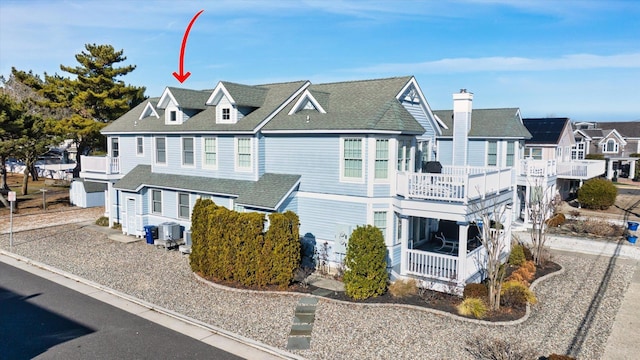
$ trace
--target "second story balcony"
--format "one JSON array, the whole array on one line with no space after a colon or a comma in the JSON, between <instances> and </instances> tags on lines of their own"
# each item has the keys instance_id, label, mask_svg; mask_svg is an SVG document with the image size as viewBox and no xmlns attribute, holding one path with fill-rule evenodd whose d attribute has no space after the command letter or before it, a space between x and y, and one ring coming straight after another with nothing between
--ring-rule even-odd
<instances>
[{"instance_id":1,"label":"second story balcony","mask_svg":"<svg viewBox=\"0 0 640 360\"><path fill-rule=\"evenodd\" d=\"M569 162L560 162L557 166L557 174L558 178L569 179L587 180L604 174L606 169L606 162L603 160L573 160Z\"/></svg>"},{"instance_id":2,"label":"second story balcony","mask_svg":"<svg viewBox=\"0 0 640 360\"><path fill-rule=\"evenodd\" d=\"M511 168L481 167L466 167L444 166L441 173L421 173L401 172L397 173L397 194L411 199L438 200L467 204L471 201L484 198L489 195L498 194L504 191L509 191L513 189Z\"/></svg>"},{"instance_id":3,"label":"second story balcony","mask_svg":"<svg viewBox=\"0 0 640 360\"><path fill-rule=\"evenodd\" d=\"M80 176L83 178L88 178L108 180L123 177L120 173L120 163L118 157L104 156L85 156L81 155L81 169Z\"/></svg>"},{"instance_id":4,"label":"second story balcony","mask_svg":"<svg viewBox=\"0 0 640 360\"><path fill-rule=\"evenodd\" d=\"M520 168L519 175L525 177L549 177L557 175L557 166L555 160L539 160L528 158L522 160Z\"/></svg>"}]
</instances>

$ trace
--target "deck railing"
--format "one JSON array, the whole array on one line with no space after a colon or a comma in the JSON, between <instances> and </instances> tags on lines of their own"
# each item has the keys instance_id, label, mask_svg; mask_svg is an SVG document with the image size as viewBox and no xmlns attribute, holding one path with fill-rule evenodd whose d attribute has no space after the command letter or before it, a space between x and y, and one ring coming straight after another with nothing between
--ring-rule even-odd
<instances>
[{"instance_id":1,"label":"deck railing","mask_svg":"<svg viewBox=\"0 0 640 360\"><path fill-rule=\"evenodd\" d=\"M111 174L119 174L120 170L119 157L103 156L87 156L81 155L81 167L83 172L97 173L110 175Z\"/></svg>"},{"instance_id":2,"label":"deck railing","mask_svg":"<svg viewBox=\"0 0 640 360\"><path fill-rule=\"evenodd\" d=\"M409 198L431 200L440 200L466 203L470 200L483 198L487 195L499 193L512 188L512 170L508 168L501 169L497 168L465 167L448 167L444 166L441 173L409 173L401 172L397 173L397 194Z\"/></svg>"},{"instance_id":3,"label":"deck railing","mask_svg":"<svg viewBox=\"0 0 640 360\"><path fill-rule=\"evenodd\" d=\"M586 180L604 174L606 169L606 162L603 160L573 160L569 162L560 162L557 166L557 173L559 178L580 179Z\"/></svg>"},{"instance_id":4,"label":"deck railing","mask_svg":"<svg viewBox=\"0 0 640 360\"><path fill-rule=\"evenodd\" d=\"M542 177L555 176L557 172L556 160L536 160L528 158L522 160L520 168L520 176Z\"/></svg>"},{"instance_id":5,"label":"deck railing","mask_svg":"<svg viewBox=\"0 0 640 360\"><path fill-rule=\"evenodd\" d=\"M407 250L407 263L406 274L435 279L448 281L457 280L457 271L458 257L456 256L436 253L419 250Z\"/></svg>"}]
</instances>

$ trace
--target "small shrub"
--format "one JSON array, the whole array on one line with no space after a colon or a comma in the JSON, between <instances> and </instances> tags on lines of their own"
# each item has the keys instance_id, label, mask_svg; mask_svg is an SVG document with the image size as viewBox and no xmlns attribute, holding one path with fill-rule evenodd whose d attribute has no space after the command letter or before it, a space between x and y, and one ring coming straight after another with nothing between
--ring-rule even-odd
<instances>
[{"instance_id":1,"label":"small shrub","mask_svg":"<svg viewBox=\"0 0 640 360\"><path fill-rule=\"evenodd\" d=\"M96 220L95 223L96 225L105 227L108 226L109 222L109 218L104 216L102 216Z\"/></svg>"},{"instance_id":2,"label":"small shrub","mask_svg":"<svg viewBox=\"0 0 640 360\"><path fill-rule=\"evenodd\" d=\"M531 261L527 261L521 266L512 273L506 280L509 281L514 280L522 283L528 286L530 282L535 276L535 264ZM533 267L532 267L528 264L533 264Z\"/></svg>"},{"instance_id":3,"label":"small shrub","mask_svg":"<svg viewBox=\"0 0 640 360\"><path fill-rule=\"evenodd\" d=\"M389 289L390 294L394 297L401 298L418 294L418 287L416 279L407 279L405 280L397 280L390 284Z\"/></svg>"},{"instance_id":4,"label":"small shrub","mask_svg":"<svg viewBox=\"0 0 640 360\"><path fill-rule=\"evenodd\" d=\"M605 220L599 219L590 218L583 220L575 221L567 225L567 229L576 233L581 234L589 234L599 236L623 236L625 229L623 226L612 224Z\"/></svg>"},{"instance_id":5,"label":"small shrub","mask_svg":"<svg viewBox=\"0 0 640 360\"><path fill-rule=\"evenodd\" d=\"M522 266L523 268L527 269L528 272L532 274L532 276L535 275L537 269L536 268L535 262L531 260L527 260Z\"/></svg>"},{"instance_id":6,"label":"small shrub","mask_svg":"<svg viewBox=\"0 0 640 360\"><path fill-rule=\"evenodd\" d=\"M585 157L586 160L605 160L604 154L590 153L592 154L587 154Z\"/></svg>"},{"instance_id":7,"label":"small shrub","mask_svg":"<svg viewBox=\"0 0 640 360\"><path fill-rule=\"evenodd\" d=\"M481 283L470 283L465 286L463 293L463 299L472 298L477 298L484 299L488 297L488 289L486 285Z\"/></svg>"},{"instance_id":8,"label":"small shrub","mask_svg":"<svg viewBox=\"0 0 640 360\"><path fill-rule=\"evenodd\" d=\"M471 316L478 319L482 319L486 316L488 309L486 304L484 300L479 298L474 298L470 297L463 300L457 307L458 314L465 316Z\"/></svg>"},{"instance_id":9,"label":"small shrub","mask_svg":"<svg viewBox=\"0 0 640 360\"><path fill-rule=\"evenodd\" d=\"M362 300L384 294L387 288L388 275L386 270L387 264L386 259L387 251L382 232L377 228L371 225L358 226L351 235L348 242L345 260L346 270L344 276L345 291L346 295L355 300Z\"/></svg>"},{"instance_id":10,"label":"small shrub","mask_svg":"<svg viewBox=\"0 0 640 360\"><path fill-rule=\"evenodd\" d=\"M566 222L566 218L563 213L558 213L546 221L549 228L550 227L558 227Z\"/></svg>"},{"instance_id":11,"label":"small shrub","mask_svg":"<svg viewBox=\"0 0 640 360\"><path fill-rule=\"evenodd\" d=\"M508 263L511 265L515 266L519 266L523 264L526 260L524 252L524 246L519 244L512 246L511 252L509 256Z\"/></svg>"},{"instance_id":12,"label":"small shrub","mask_svg":"<svg viewBox=\"0 0 640 360\"><path fill-rule=\"evenodd\" d=\"M501 293L501 301L502 305L506 306L515 307L524 307L528 303L534 304L538 301L535 296L531 290L524 284L522 282L511 280L503 283Z\"/></svg>"},{"instance_id":13,"label":"small shrub","mask_svg":"<svg viewBox=\"0 0 640 360\"><path fill-rule=\"evenodd\" d=\"M615 203L617 193L617 189L611 181L603 178L595 178L585 182L582 187L578 191L578 200L582 206L589 209L602 210L607 209Z\"/></svg>"},{"instance_id":14,"label":"small shrub","mask_svg":"<svg viewBox=\"0 0 640 360\"><path fill-rule=\"evenodd\" d=\"M501 339L487 339L481 336L477 336L473 339L467 340L465 350L472 355L472 358L477 359L511 360L528 360L537 358L537 353L534 349L520 343L516 345Z\"/></svg>"},{"instance_id":15,"label":"small shrub","mask_svg":"<svg viewBox=\"0 0 640 360\"><path fill-rule=\"evenodd\" d=\"M123 229L122 228L122 224L120 223L114 223L112 227L112 229L119 230Z\"/></svg>"}]
</instances>

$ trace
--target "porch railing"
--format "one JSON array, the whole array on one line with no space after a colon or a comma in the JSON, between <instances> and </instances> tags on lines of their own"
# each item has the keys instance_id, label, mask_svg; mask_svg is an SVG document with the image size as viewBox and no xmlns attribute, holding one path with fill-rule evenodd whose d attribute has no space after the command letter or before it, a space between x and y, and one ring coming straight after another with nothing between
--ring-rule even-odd
<instances>
[{"instance_id":1,"label":"porch railing","mask_svg":"<svg viewBox=\"0 0 640 360\"><path fill-rule=\"evenodd\" d=\"M512 188L512 170L508 168L501 169L497 168L469 167L448 167L444 166L441 173L409 173L401 172L397 173L397 194L410 198L419 199L453 201L466 203L470 200L482 198L489 194L494 194Z\"/></svg>"},{"instance_id":2,"label":"porch railing","mask_svg":"<svg viewBox=\"0 0 640 360\"><path fill-rule=\"evenodd\" d=\"M528 158L522 160L520 168L520 174L518 175L525 176L540 177L555 176L557 172L556 160L536 160Z\"/></svg>"},{"instance_id":3,"label":"porch railing","mask_svg":"<svg viewBox=\"0 0 640 360\"><path fill-rule=\"evenodd\" d=\"M407 250L407 266L406 270L407 274L447 281L457 280L457 268L458 260L457 256L441 254L418 250L411 250Z\"/></svg>"},{"instance_id":4,"label":"porch railing","mask_svg":"<svg viewBox=\"0 0 640 360\"><path fill-rule=\"evenodd\" d=\"M599 176L605 173L606 163L604 160L575 160L568 162L560 162L557 166L557 171L558 177L576 179L584 179L584 180Z\"/></svg>"},{"instance_id":5,"label":"porch railing","mask_svg":"<svg viewBox=\"0 0 640 360\"><path fill-rule=\"evenodd\" d=\"M83 172L97 173L110 175L111 174L120 174L120 165L118 157L104 156L87 156L81 155L81 167Z\"/></svg>"}]
</instances>

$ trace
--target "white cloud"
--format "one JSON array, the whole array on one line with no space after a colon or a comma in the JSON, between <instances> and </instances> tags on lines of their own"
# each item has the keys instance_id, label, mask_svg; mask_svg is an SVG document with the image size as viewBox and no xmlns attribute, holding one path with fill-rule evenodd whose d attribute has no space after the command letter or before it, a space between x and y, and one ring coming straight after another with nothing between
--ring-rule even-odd
<instances>
[{"instance_id":1,"label":"white cloud","mask_svg":"<svg viewBox=\"0 0 640 360\"><path fill-rule=\"evenodd\" d=\"M439 73L463 73L493 71L501 72L516 71L544 71L567 70L578 70L602 68L640 68L640 53L633 53L629 54L602 55L586 54L576 54L566 55L556 58L495 57L465 58L447 58L439 60L414 63L387 63L347 70L362 73L411 73L416 74Z\"/></svg>"}]
</instances>

